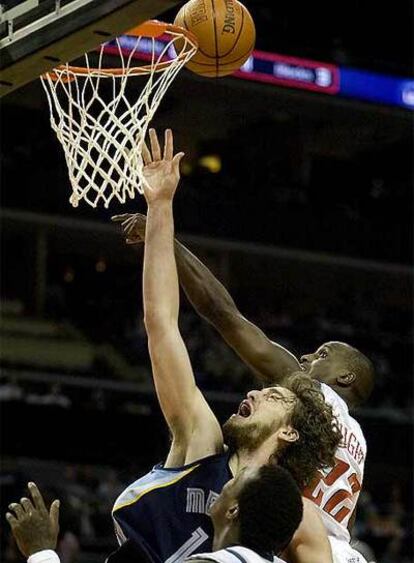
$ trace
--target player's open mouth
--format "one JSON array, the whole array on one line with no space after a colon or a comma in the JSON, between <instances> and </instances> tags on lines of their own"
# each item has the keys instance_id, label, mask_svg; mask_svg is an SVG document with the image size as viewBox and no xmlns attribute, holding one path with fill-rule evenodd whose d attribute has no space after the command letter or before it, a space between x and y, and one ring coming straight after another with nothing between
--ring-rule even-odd
<instances>
[{"instance_id":1,"label":"player's open mouth","mask_svg":"<svg viewBox=\"0 0 414 563\"><path fill-rule=\"evenodd\" d=\"M251 403L246 399L241 402L237 414L242 417L244 418L248 418L252 413L253 412Z\"/></svg>"}]
</instances>

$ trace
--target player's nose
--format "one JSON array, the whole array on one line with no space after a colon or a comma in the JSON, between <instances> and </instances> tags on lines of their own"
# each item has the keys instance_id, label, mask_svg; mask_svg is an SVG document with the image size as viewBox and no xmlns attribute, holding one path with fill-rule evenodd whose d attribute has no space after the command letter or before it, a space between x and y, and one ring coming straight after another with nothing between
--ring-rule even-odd
<instances>
[{"instance_id":1,"label":"player's nose","mask_svg":"<svg viewBox=\"0 0 414 563\"><path fill-rule=\"evenodd\" d=\"M252 390L247 393L247 398L252 400L255 401L260 395L261 391L257 390Z\"/></svg>"},{"instance_id":2,"label":"player's nose","mask_svg":"<svg viewBox=\"0 0 414 563\"><path fill-rule=\"evenodd\" d=\"M305 354L307 355L302 355L300 358L300 363L308 363L312 361L312 355L310 354Z\"/></svg>"}]
</instances>

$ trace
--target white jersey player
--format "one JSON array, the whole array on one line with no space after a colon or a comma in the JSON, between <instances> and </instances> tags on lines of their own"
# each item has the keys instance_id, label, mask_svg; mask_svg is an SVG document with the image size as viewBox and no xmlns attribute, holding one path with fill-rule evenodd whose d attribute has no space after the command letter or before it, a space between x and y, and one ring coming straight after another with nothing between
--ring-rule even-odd
<instances>
[{"instance_id":1,"label":"white jersey player","mask_svg":"<svg viewBox=\"0 0 414 563\"><path fill-rule=\"evenodd\" d=\"M359 423L350 415L348 407L344 400L326 384L322 383L321 388L327 402L331 405L340 425L343 439L336 454L336 464L331 470L319 473L318 477L311 486L305 492L305 496L313 501L319 510L329 536L335 563L364 563L365 559L350 546L350 533L348 527L355 512L358 499L362 484L367 450L366 442Z\"/></svg>"}]
</instances>

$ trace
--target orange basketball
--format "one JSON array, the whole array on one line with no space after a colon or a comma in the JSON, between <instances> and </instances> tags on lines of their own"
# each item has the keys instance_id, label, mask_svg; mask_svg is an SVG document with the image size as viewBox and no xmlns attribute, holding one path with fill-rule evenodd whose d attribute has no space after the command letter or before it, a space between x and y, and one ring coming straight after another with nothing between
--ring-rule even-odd
<instances>
[{"instance_id":1,"label":"orange basketball","mask_svg":"<svg viewBox=\"0 0 414 563\"><path fill-rule=\"evenodd\" d=\"M176 17L174 23L191 31L197 37L199 44L199 50L185 67L200 75L208 77L219 77L231 74L242 66L253 50L256 36L254 22L247 8L237 0L190 0L181 8Z\"/></svg>"}]
</instances>

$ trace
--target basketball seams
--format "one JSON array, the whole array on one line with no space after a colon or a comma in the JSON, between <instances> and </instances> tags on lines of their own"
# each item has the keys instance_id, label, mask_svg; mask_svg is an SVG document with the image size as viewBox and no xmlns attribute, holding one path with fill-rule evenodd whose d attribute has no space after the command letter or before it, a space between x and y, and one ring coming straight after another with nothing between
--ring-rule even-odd
<instances>
[{"instance_id":1,"label":"basketball seams","mask_svg":"<svg viewBox=\"0 0 414 563\"><path fill-rule=\"evenodd\" d=\"M216 54L215 59L216 77L220 76L219 75L219 59L218 47L217 26L216 11L215 9L214 0L211 0L212 11L213 19L214 34L215 46L215 52Z\"/></svg>"},{"instance_id":2,"label":"basketball seams","mask_svg":"<svg viewBox=\"0 0 414 563\"><path fill-rule=\"evenodd\" d=\"M244 6L241 5L237 2L240 6L241 16L241 22L240 22L238 34L232 46L228 51L221 54L220 53L220 57L225 57L231 54L231 53L236 47L242 33L244 29L244 17L245 15L244 10Z\"/></svg>"},{"instance_id":3,"label":"basketball seams","mask_svg":"<svg viewBox=\"0 0 414 563\"><path fill-rule=\"evenodd\" d=\"M225 67L231 65L233 65L239 61L243 61L243 59L247 60L248 57L252 51L254 47L255 43L253 43L247 51L242 55L238 57L237 58L227 62L222 62L220 63L220 67ZM196 62L191 61L186 65L190 67L192 63L193 64L200 66L211 67L215 67L215 63L213 61L212 63L195 61ZM211 58L213 57L209 57L207 58Z\"/></svg>"}]
</instances>

